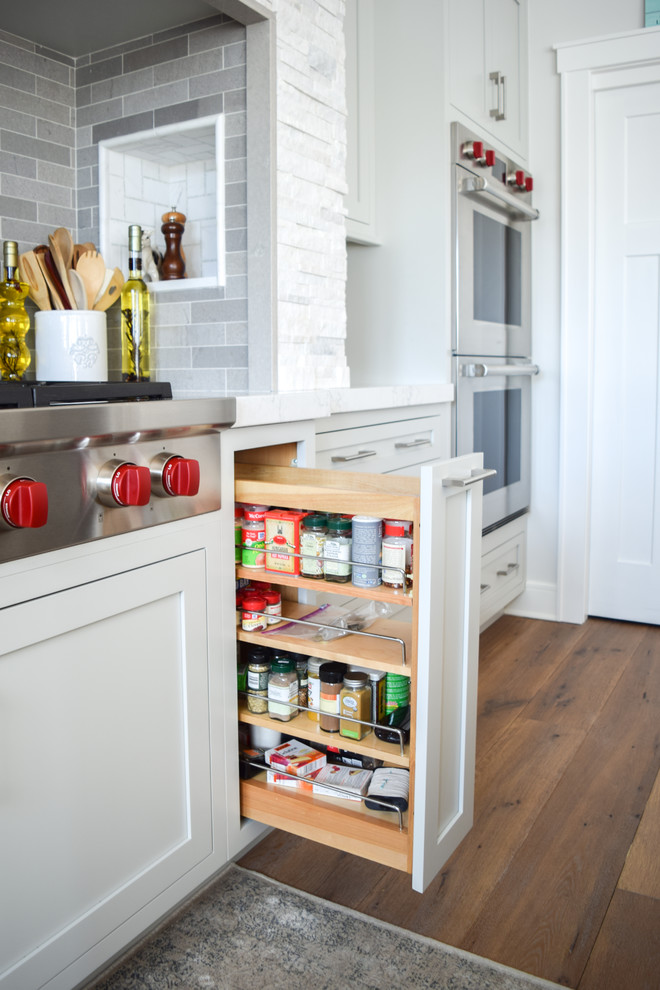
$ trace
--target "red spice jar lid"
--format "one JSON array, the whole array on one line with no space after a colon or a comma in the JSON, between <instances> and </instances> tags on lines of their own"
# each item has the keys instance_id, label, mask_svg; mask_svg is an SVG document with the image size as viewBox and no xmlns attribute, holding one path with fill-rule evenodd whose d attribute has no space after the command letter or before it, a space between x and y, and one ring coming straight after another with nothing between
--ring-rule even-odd
<instances>
[{"instance_id":1,"label":"red spice jar lid","mask_svg":"<svg viewBox=\"0 0 660 990\"><path fill-rule=\"evenodd\" d=\"M257 612L264 611L266 606L266 599L260 595L245 595L242 602L242 607L244 611L252 611Z\"/></svg>"},{"instance_id":2,"label":"red spice jar lid","mask_svg":"<svg viewBox=\"0 0 660 990\"><path fill-rule=\"evenodd\" d=\"M272 590L264 590L261 595L265 600L267 604L275 604L281 602L281 595L279 592Z\"/></svg>"}]
</instances>

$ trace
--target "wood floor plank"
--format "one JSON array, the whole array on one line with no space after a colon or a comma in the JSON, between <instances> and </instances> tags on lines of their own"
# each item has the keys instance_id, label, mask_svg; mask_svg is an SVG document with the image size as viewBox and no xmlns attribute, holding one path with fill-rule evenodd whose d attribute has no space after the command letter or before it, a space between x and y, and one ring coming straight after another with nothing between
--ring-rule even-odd
<instances>
[{"instance_id":1,"label":"wood floor plank","mask_svg":"<svg viewBox=\"0 0 660 990\"><path fill-rule=\"evenodd\" d=\"M579 990L658 990L660 983L660 901L622 890L617 890L612 900L600 934L583 976L578 985Z\"/></svg>"},{"instance_id":2,"label":"wood floor plank","mask_svg":"<svg viewBox=\"0 0 660 990\"><path fill-rule=\"evenodd\" d=\"M525 718L546 720L561 728L588 728L595 720L621 675L626 658L640 645L645 633L645 627L596 619L589 624L588 634L583 635L558 666L524 710Z\"/></svg>"},{"instance_id":3,"label":"wood floor plank","mask_svg":"<svg viewBox=\"0 0 660 990\"><path fill-rule=\"evenodd\" d=\"M499 632L499 622L485 631L480 642L480 652L477 745L479 753L484 753L490 746L495 745L499 737L532 700L585 635L584 627L555 622L541 623L534 621L507 616L500 620L504 625L503 632Z\"/></svg>"},{"instance_id":4,"label":"wood floor plank","mask_svg":"<svg viewBox=\"0 0 660 990\"><path fill-rule=\"evenodd\" d=\"M391 898L390 879L386 877L360 901L359 909L368 914L453 945L460 945L482 910L483 905L497 885L584 738L584 732L557 733L552 726L518 718L499 746L492 748L484 757L477 769L475 825L422 897L405 887L398 890L396 899Z\"/></svg>"},{"instance_id":5,"label":"wood floor plank","mask_svg":"<svg viewBox=\"0 0 660 990\"><path fill-rule=\"evenodd\" d=\"M629 661L603 709L604 717L595 723L493 895L486 902L481 913L461 947L522 970L575 988L594 944L658 770L660 733L660 630L647 628L641 644Z\"/></svg>"},{"instance_id":6,"label":"wood floor plank","mask_svg":"<svg viewBox=\"0 0 660 990\"><path fill-rule=\"evenodd\" d=\"M660 901L660 774L658 774L628 855L618 885L620 889L654 898ZM660 942L660 930L657 935Z\"/></svg>"}]
</instances>

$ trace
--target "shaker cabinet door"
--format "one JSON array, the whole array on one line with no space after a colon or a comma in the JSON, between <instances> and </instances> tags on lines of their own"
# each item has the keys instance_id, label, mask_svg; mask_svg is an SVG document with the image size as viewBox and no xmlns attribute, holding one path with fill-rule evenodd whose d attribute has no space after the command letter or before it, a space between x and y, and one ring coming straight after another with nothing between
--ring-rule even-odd
<instances>
[{"instance_id":1,"label":"shaker cabinet door","mask_svg":"<svg viewBox=\"0 0 660 990\"><path fill-rule=\"evenodd\" d=\"M419 558L419 637L417 661L417 699L413 852L413 888L423 892L472 826L473 814L479 619L479 601L483 456L480 452L421 468L420 538L415 545Z\"/></svg>"}]
</instances>

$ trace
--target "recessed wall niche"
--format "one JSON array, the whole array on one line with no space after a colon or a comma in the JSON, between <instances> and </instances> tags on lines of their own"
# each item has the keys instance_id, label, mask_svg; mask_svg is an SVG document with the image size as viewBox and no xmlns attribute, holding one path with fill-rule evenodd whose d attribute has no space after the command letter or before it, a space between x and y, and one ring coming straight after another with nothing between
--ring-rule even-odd
<instances>
[{"instance_id":1,"label":"recessed wall niche","mask_svg":"<svg viewBox=\"0 0 660 990\"><path fill-rule=\"evenodd\" d=\"M99 142L100 250L108 266L126 270L128 225L138 222L151 236L151 245L164 252L165 243L161 228L163 214L173 208L187 216L182 242L186 265L186 277L182 280L159 281L149 284L152 291L169 292L184 288L225 285L224 164L224 115L217 115L148 130Z\"/></svg>"}]
</instances>

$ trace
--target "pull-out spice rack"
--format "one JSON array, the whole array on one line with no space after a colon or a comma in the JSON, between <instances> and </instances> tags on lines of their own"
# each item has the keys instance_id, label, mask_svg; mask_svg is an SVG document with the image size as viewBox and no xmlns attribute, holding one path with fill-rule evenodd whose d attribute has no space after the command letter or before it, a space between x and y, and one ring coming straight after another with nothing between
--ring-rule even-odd
<instances>
[{"instance_id":1,"label":"pull-out spice rack","mask_svg":"<svg viewBox=\"0 0 660 990\"><path fill-rule=\"evenodd\" d=\"M296 588L381 602L411 609L410 620L376 618L359 636L352 632L328 641L292 636L272 625L265 631L246 631L237 627L237 640L316 657L411 678L411 742L399 745L379 740L372 731L359 741L325 731L304 712L286 722L250 712L244 697L239 700L238 719L245 724L274 728L302 740L345 749L383 761L385 765L410 769L410 799L412 808L414 765L414 709L417 638L417 611L414 591L378 586L370 588L236 565L236 577L266 582L283 591L282 625L289 621L304 622L312 607L290 599ZM394 814L392 810L376 811L342 797L333 798L267 782L265 773L240 782L242 815L403 870L411 871L411 836L408 826L410 812ZM377 517L411 520L415 533L419 533L419 485L416 479L375 476L236 464L235 500L239 502L344 514L368 514ZM413 573L413 589L419 587L416 569Z\"/></svg>"}]
</instances>

